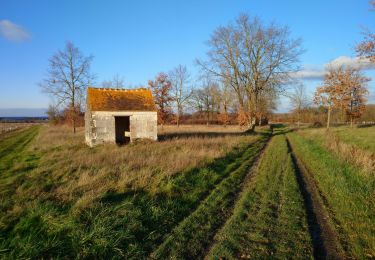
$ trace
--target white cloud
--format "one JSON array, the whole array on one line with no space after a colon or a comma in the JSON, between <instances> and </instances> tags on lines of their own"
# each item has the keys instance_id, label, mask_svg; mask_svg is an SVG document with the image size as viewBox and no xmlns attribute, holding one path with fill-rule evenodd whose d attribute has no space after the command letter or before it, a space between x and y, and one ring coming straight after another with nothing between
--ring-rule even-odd
<instances>
[{"instance_id":1,"label":"white cloud","mask_svg":"<svg viewBox=\"0 0 375 260\"><path fill-rule=\"evenodd\" d=\"M370 62L369 59L365 58L353 57L343 56L339 56L323 66L324 67L316 68L310 66L306 66L301 70L293 74L294 79L295 78L307 80L322 80L324 76L326 68L332 67L336 68L340 66L349 66L360 69L367 70L371 69L375 69L375 63Z\"/></svg>"},{"instance_id":2,"label":"white cloud","mask_svg":"<svg viewBox=\"0 0 375 260\"><path fill-rule=\"evenodd\" d=\"M293 74L292 77L300 79L311 80L320 80L324 77L325 71L321 69L317 68L308 67L304 67L303 69Z\"/></svg>"},{"instance_id":3,"label":"white cloud","mask_svg":"<svg viewBox=\"0 0 375 260\"><path fill-rule=\"evenodd\" d=\"M0 35L4 37L6 39L10 41L21 42L29 39L30 35L25 29L18 25L11 22L12 21L6 20L0 20Z\"/></svg>"},{"instance_id":4,"label":"white cloud","mask_svg":"<svg viewBox=\"0 0 375 260\"><path fill-rule=\"evenodd\" d=\"M352 57L344 56L340 56L338 57L327 64L326 63L325 68L331 67L348 66L353 67L359 69L374 69L375 67L375 63L370 62L370 60L366 58Z\"/></svg>"}]
</instances>

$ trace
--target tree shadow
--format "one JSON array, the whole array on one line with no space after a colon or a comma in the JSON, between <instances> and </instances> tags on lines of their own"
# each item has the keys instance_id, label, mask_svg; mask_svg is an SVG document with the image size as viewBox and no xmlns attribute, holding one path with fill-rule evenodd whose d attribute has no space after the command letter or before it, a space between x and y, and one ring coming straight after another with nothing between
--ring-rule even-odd
<instances>
[{"instance_id":1,"label":"tree shadow","mask_svg":"<svg viewBox=\"0 0 375 260\"><path fill-rule=\"evenodd\" d=\"M253 143L249 143L240 147L236 147L224 156L215 159L204 165L180 172L173 177L164 179L160 184L156 193L141 189L126 192L108 191L99 201L99 211L103 208L112 208L111 216L118 215L116 208L120 209L124 212L131 214L137 211L137 215L124 221L123 225L128 227L125 231L120 231L115 228L114 233L119 232L126 232L130 237L124 240L123 250L127 249L127 245L132 245L139 250L140 255L136 255L129 254L128 257L144 257L158 246L172 230L177 225L187 216L192 213L219 183L241 166L244 160L248 158L249 154L257 152L259 145ZM223 136L221 135L208 135L205 132L203 136ZM235 133L235 135L244 135L241 133ZM196 134L187 136L197 136L197 132Z\"/></svg>"},{"instance_id":2,"label":"tree shadow","mask_svg":"<svg viewBox=\"0 0 375 260\"><path fill-rule=\"evenodd\" d=\"M255 133L239 132L222 132L224 133L218 132L180 132L178 133L170 133L162 134L158 135L158 140L161 141L165 141L173 139L192 138L213 138L217 137L234 136L239 136L253 134Z\"/></svg>"}]
</instances>

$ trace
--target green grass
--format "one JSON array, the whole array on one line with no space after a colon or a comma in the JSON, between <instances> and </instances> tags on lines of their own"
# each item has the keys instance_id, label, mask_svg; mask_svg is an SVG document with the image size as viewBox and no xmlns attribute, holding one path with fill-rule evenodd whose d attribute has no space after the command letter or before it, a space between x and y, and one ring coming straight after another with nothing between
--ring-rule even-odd
<instances>
[{"instance_id":1,"label":"green grass","mask_svg":"<svg viewBox=\"0 0 375 260\"><path fill-rule=\"evenodd\" d=\"M9 199L18 185L19 185L24 181L25 177L22 173L30 171L38 166L38 161L40 157L40 153L34 153L28 149L32 140L33 140L38 133L40 128L39 126L34 126L29 128L16 131L17 132L8 133L0 139L0 211L4 211L12 203Z\"/></svg>"},{"instance_id":2,"label":"green grass","mask_svg":"<svg viewBox=\"0 0 375 260\"><path fill-rule=\"evenodd\" d=\"M336 137L341 141L347 144L351 145L355 147L375 154L375 126L369 127L358 128L354 127L353 128L346 126L342 126L338 127L331 127L329 130L332 135ZM320 141L324 141L324 138L327 137L327 130L324 128L314 129L310 129L308 128L303 130L300 132L304 133L312 138Z\"/></svg>"},{"instance_id":3,"label":"green grass","mask_svg":"<svg viewBox=\"0 0 375 260\"><path fill-rule=\"evenodd\" d=\"M358 128L342 127L334 128L330 129L339 137L339 139L346 143L354 145L361 149L367 150L372 152L375 153L375 126L371 127Z\"/></svg>"},{"instance_id":4,"label":"green grass","mask_svg":"<svg viewBox=\"0 0 375 260\"><path fill-rule=\"evenodd\" d=\"M257 258L312 258L312 247L307 227L305 210L284 136L285 128L281 125L274 128L274 138L263 157L257 173L246 184L242 182L268 136L267 129L264 134L244 135L188 137L147 144L138 144L121 147L107 145L90 149L84 145L82 132L76 135L70 134L70 129L52 128L37 126L6 134L0 137L0 258L12 259L21 258L124 258L143 259L152 256L159 258L200 258L207 254L209 258L225 257L230 258L248 257ZM359 174L359 169L325 148L323 139L301 132L301 136L295 133L288 134L296 153L311 171L334 219L341 241L350 257L363 258L374 256L375 185L373 175ZM179 168L174 166L175 161L185 166ZM147 161L142 158L147 154Z\"/></svg>"},{"instance_id":5,"label":"green grass","mask_svg":"<svg viewBox=\"0 0 375 260\"><path fill-rule=\"evenodd\" d=\"M220 184L234 171L242 167L244 161L248 160L249 154L257 154L257 149L264 141L264 137L258 136L244 140L254 140L236 147L222 157L214 159L209 158L198 167L187 169L163 179L159 184L157 192L140 189L121 192L117 190L109 190L88 207L77 212L73 206L81 195L91 191L77 190L72 190L70 196L74 198L66 201L58 197L58 189L76 177L77 167L55 169L63 161L51 159L58 158L60 152L66 154L64 146L59 146L42 152L30 149L26 146L13 150L0 159L7 162L12 161L5 174L9 177L1 180L1 185L5 188L0 193L1 204L0 225L0 257L13 259L18 258L109 258L145 258L166 238L173 228L198 207L216 186ZM15 163L23 153L37 157L42 156L40 160L43 164L32 170L24 168L17 172L17 178L13 178L17 166ZM74 156L75 150L89 149L75 141L69 144L70 153ZM17 134L3 140L10 144L17 143L16 139L25 139L23 134ZM30 131L35 134L29 136L31 141L37 132ZM91 151L96 153L100 148ZM43 159L48 155L49 160Z\"/></svg>"},{"instance_id":6,"label":"green grass","mask_svg":"<svg viewBox=\"0 0 375 260\"><path fill-rule=\"evenodd\" d=\"M28 153L27 154L26 148L28 145L34 138L37 134L40 127L38 126L34 126L29 128L6 134L6 136L0 139L0 178L5 178L14 173L9 171L9 169L14 168L15 163L20 164L21 162L25 162L26 167L31 167L35 166L28 162L33 161L33 157ZM23 169L18 167L17 171L24 171L29 169Z\"/></svg>"},{"instance_id":7,"label":"green grass","mask_svg":"<svg viewBox=\"0 0 375 260\"><path fill-rule=\"evenodd\" d=\"M325 148L318 142L312 139L307 139L295 133L289 134L291 143L297 156L301 159L313 176L326 203L331 216L335 224L340 237L340 241L349 257L360 259L371 257L375 257L375 220L375 202L374 198L375 190L375 181L372 175L364 175L360 173L360 169L340 159Z\"/></svg>"},{"instance_id":8,"label":"green grass","mask_svg":"<svg viewBox=\"0 0 375 260\"><path fill-rule=\"evenodd\" d=\"M242 258L261 259L272 258L279 259L294 258L305 259L312 258L312 244L308 229L307 218L302 197L298 185L295 173L284 135L278 135L273 138L261 161L258 171L252 180L246 186L240 200L236 205L232 216L216 236L214 245L207 256L211 259L237 259Z\"/></svg>"},{"instance_id":9,"label":"green grass","mask_svg":"<svg viewBox=\"0 0 375 260\"><path fill-rule=\"evenodd\" d=\"M152 255L152 258L161 259L189 259L201 257L205 249L215 234L218 227L222 225L231 213L232 206L237 194L240 190L241 184L253 163L256 156L260 151L264 144L264 140L256 144L244 154L244 159L241 166L231 173L229 177L219 184L215 189L200 205L191 215L183 220L173 231L171 235L167 238L163 242Z\"/></svg>"}]
</instances>

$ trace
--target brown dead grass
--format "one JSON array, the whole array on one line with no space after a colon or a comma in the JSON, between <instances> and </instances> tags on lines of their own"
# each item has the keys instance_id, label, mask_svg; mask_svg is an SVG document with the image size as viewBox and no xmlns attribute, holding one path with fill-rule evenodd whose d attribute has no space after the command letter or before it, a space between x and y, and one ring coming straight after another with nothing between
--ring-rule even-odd
<instances>
[{"instance_id":1,"label":"brown dead grass","mask_svg":"<svg viewBox=\"0 0 375 260\"><path fill-rule=\"evenodd\" d=\"M321 140L322 144L342 159L357 166L361 168L363 174L375 176L375 155L372 151L359 148L359 146L347 143L341 140L337 135L335 131L328 131L324 129L315 129L311 130L303 131L299 132L305 137L312 138L317 140ZM370 136L368 142L372 141Z\"/></svg>"},{"instance_id":2,"label":"brown dead grass","mask_svg":"<svg viewBox=\"0 0 375 260\"><path fill-rule=\"evenodd\" d=\"M224 126L216 125L181 125L178 127L175 125L168 125L164 126L158 126L158 133L162 135L164 134L185 133L197 133L201 132L206 133L212 132L213 133L238 133L242 132L246 129L245 128L237 125L229 125L225 127Z\"/></svg>"},{"instance_id":3,"label":"brown dead grass","mask_svg":"<svg viewBox=\"0 0 375 260\"><path fill-rule=\"evenodd\" d=\"M73 134L69 128L64 127L44 126L30 149L34 152L42 154L38 168L31 175L36 176L48 176L53 187L54 198L64 202L74 202L77 209L88 207L93 201L109 191L123 192L139 190L146 190L150 192L157 192L160 182L189 168L198 167L210 162L214 159L224 155L236 146L257 140L258 136L240 135L240 128L233 127L203 126L163 127L162 134L166 136L170 135L174 138L168 138L160 142L144 142L122 146L108 144L92 148L87 147L84 143L84 129L79 129L77 134ZM179 137L173 134L189 131L191 133L199 132L199 135L190 135ZM44 193L42 189L38 191L31 192L38 196L43 196ZM22 193L29 195L31 191L18 190ZM217 133L212 135L203 133Z\"/></svg>"},{"instance_id":4,"label":"brown dead grass","mask_svg":"<svg viewBox=\"0 0 375 260\"><path fill-rule=\"evenodd\" d=\"M360 167L363 168L364 172L371 174L375 177L375 154L369 151L364 150L350 144L348 144L342 141L336 136L331 133L327 135L325 142L328 149L339 155L343 159L349 162L351 162Z\"/></svg>"},{"instance_id":5,"label":"brown dead grass","mask_svg":"<svg viewBox=\"0 0 375 260\"><path fill-rule=\"evenodd\" d=\"M0 135L10 132L11 132L35 125L37 123L16 123L0 122Z\"/></svg>"}]
</instances>

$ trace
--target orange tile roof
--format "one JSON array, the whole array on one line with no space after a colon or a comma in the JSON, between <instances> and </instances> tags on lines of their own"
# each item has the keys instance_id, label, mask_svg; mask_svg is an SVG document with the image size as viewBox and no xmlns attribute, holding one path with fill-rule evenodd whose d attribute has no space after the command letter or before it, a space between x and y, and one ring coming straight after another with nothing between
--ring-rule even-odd
<instances>
[{"instance_id":1,"label":"orange tile roof","mask_svg":"<svg viewBox=\"0 0 375 260\"><path fill-rule=\"evenodd\" d=\"M145 88L133 89L121 89L101 88L97 88L89 87L87 90L88 105L91 111L156 111L156 109L152 94L150 90Z\"/></svg>"}]
</instances>

